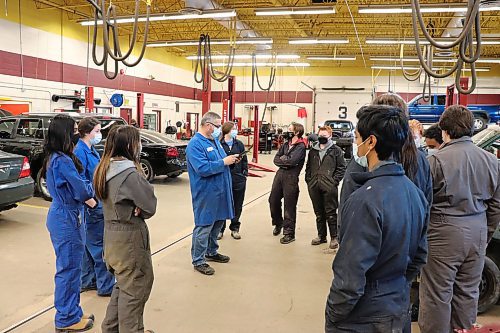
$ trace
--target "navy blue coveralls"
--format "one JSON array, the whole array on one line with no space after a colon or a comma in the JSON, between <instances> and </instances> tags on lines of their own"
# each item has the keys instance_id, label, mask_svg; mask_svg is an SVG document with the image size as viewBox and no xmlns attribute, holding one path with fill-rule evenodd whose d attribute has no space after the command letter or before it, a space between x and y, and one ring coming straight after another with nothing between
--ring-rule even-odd
<instances>
[{"instance_id":1,"label":"navy blue coveralls","mask_svg":"<svg viewBox=\"0 0 500 333\"><path fill-rule=\"evenodd\" d=\"M91 209L84 207L84 223L86 230L86 245L83 257L81 284L81 289L97 289L98 295L110 295L113 289L115 282L114 276L109 272L103 259L103 251L104 217L101 202L97 208ZM81 162L84 169L82 173L83 178L92 184L93 180L94 172L100 160L100 156L94 147L88 147L84 141L79 140L75 148L74 152Z\"/></svg>"},{"instance_id":2,"label":"navy blue coveralls","mask_svg":"<svg viewBox=\"0 0 500 333\"><path fill-rule=\"evenodd\" d=\"M46 223L56 255L56 267L54 304L56 309L55 326L59 328L70 326L80 321L83 314L80 304L80 285L82 261L85 244L85 229L79 217L85 201L93 198L94 194L91 184L82 178L70 157L61 153L54 153L51 157L47 170L46 177L47 187L53 200L49 209Z\"/></svg>"}]
</instances>

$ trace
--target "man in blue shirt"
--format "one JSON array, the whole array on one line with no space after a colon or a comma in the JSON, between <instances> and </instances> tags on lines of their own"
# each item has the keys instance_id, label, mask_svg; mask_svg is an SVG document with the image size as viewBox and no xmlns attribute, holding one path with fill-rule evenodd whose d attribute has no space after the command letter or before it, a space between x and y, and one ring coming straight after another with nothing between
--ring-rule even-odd
<instances>
[{"instance_id":1,"label":"man in blue shirt","mask_svg":"<svg viewBox=\"0 0 500 333\"><path fill-rule=\"evenodd\" d=\"M221 117L213 112L209 112L202 117L200 129L191 140L187 148L188 174L189 174L195 225L192 240L192 262L195 270L205 275L212 275L216 272L206 261L212 261L222 263L228 263L230 258L217 252L218 248L217 237L225 220L234 218L231 174L229 166L240 161L239 155L233 155L227 156L219 141L221 133Z\"/></svg>"}]
</instances>

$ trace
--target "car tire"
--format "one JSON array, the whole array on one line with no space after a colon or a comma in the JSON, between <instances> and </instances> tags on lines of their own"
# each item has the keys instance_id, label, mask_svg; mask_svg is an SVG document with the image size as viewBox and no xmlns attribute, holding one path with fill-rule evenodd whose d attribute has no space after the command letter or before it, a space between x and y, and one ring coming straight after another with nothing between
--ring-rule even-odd
<instances>
[{"instance_id":1,"label":"car tire","mask_svg":"<svg viewBox=\"0 0 500 333\"><path fill-rule=\"evenodd\" d=\"M52 201L52 198L47 188L45 179L42 176L42 170L40 169L37 174L36 181L36 188L41 197L47 201Z\"/></svg>"},{"instance_id":2,"label":"car tire","mask_svg":"<svg viewBox=\"0 0 500 333\"><path fill-rule=\"evenodd\" d=\"M145 177L147 181L151 182L154 178L155 176L154 171L150 162L144 159L141 159L140 161L140 165Z\"/></svg>"},{"instance_id":3,"label":"car tire","mask_svg":"<svg viewBox=\"0 0 500 333\"><path fill-rule=\"evenodd\" d=\"M488 122L488 120L478 115L474 115L474 132L479 132L487 128Z\"/></svg>"},{"instance_id":4,"label":"car tire","mask_svg":"<svg viewBox=\"0 0 500 333\"><path fill-rule=\"evenodd\" d=\"M497 303L500 297L500 269L493 260L488 257L485 257L485 261L484 268L482 274L482 280L480 286L480 291L478 307L478 313L480 314L485 312L492 306Z\"/></svg>"}]
</instances>

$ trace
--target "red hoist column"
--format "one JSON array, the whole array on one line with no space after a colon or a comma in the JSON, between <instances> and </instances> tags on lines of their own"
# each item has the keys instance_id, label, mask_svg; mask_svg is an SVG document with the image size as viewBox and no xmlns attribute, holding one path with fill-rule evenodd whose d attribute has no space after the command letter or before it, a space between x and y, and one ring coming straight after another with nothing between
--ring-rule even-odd
<instances>
[{"instance_id":1,"label":"red hoist column","mask_svg":"<svg viewBox=\"0 0 500 333\"><path fill-rule=\"evenodd\" d=\"M205 69L205 72L203 86L203 87L207 89L203 89L202 94L202 115L204 115L208 112L210 111L211 103L211 92L212 94L211 87L211 77L207 66Z\"/></svg>"},{"instance_id":2,"label":"red hoist column","mask_svg":"<svg viewBox=\"0 0 500 333\"><path fill-rule=\"evenodd\" d=\"M85 111L86 113L90 113L93 112L94 108L94 87L87 86L86 88L85 86Z\"/></svg>"},{"instance_id":3,"label":"red hoist column","mask_svg":"<svg viewBox=\"0 0 500 333\"><path fill-rule=\"evenodd\" d=\"M228 79L228 98L229 102L228 109L229 121L233 121L236 119L235 108L235 77L231 75Z\"/></svg>"},{"instance_id":4,"label":"red hoist column","mask_svg":"<svg viewBox=\"0 0 500 333\"><path fill-rule=\"evenodd\" d=\"M142 93L137 93L137 123L139 127L140 128L144 128L144 94Z\"/></svg>"}]
</instances>

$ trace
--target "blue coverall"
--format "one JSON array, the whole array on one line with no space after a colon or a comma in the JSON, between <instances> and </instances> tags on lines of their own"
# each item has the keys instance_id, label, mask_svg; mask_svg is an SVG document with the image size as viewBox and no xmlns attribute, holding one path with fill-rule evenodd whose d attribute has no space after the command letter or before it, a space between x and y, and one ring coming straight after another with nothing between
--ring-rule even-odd
<instances>
[{"instance_id":1,"label":"blue coverall","mask_svg":"<svg viewBox=\"0 0 500 333\"><path fill-rule=\"evenodd\" d=\"M83 257L81 284L82 289L87 289L97 288L98 295L110 295L113 289L115 282L114 276L109 272L103 259L103 247L104 219L102 207L100 202L97 208L93 209L84 208L84 222L86 230L86 245ZM100 160L100 156L94 147L88 147L86 143L80 139L75 148L74 152L81 162L84 169L82 173L83 178L92 184L94 172Z\"/></svg>"},{"instance_id":2,"label":"blue coverall","mask_svg":"<svg viewBox=\"0 0 500 333\"><path fill-rule=\"evenodd\" d=\"M56 255L56 266L54 304L56 309L55 326L59 328L67 327L79 322L83 314L80 304L80 290L81 268L85 242L85 229L81 222L79 215L86 201L93 198L94 194L91 184L82 178L70 157L61 153L54 153L51 157L47 170L46 179L48 190L53 199L48 214L46 223Z\"/></svg>"}]
</instances>

